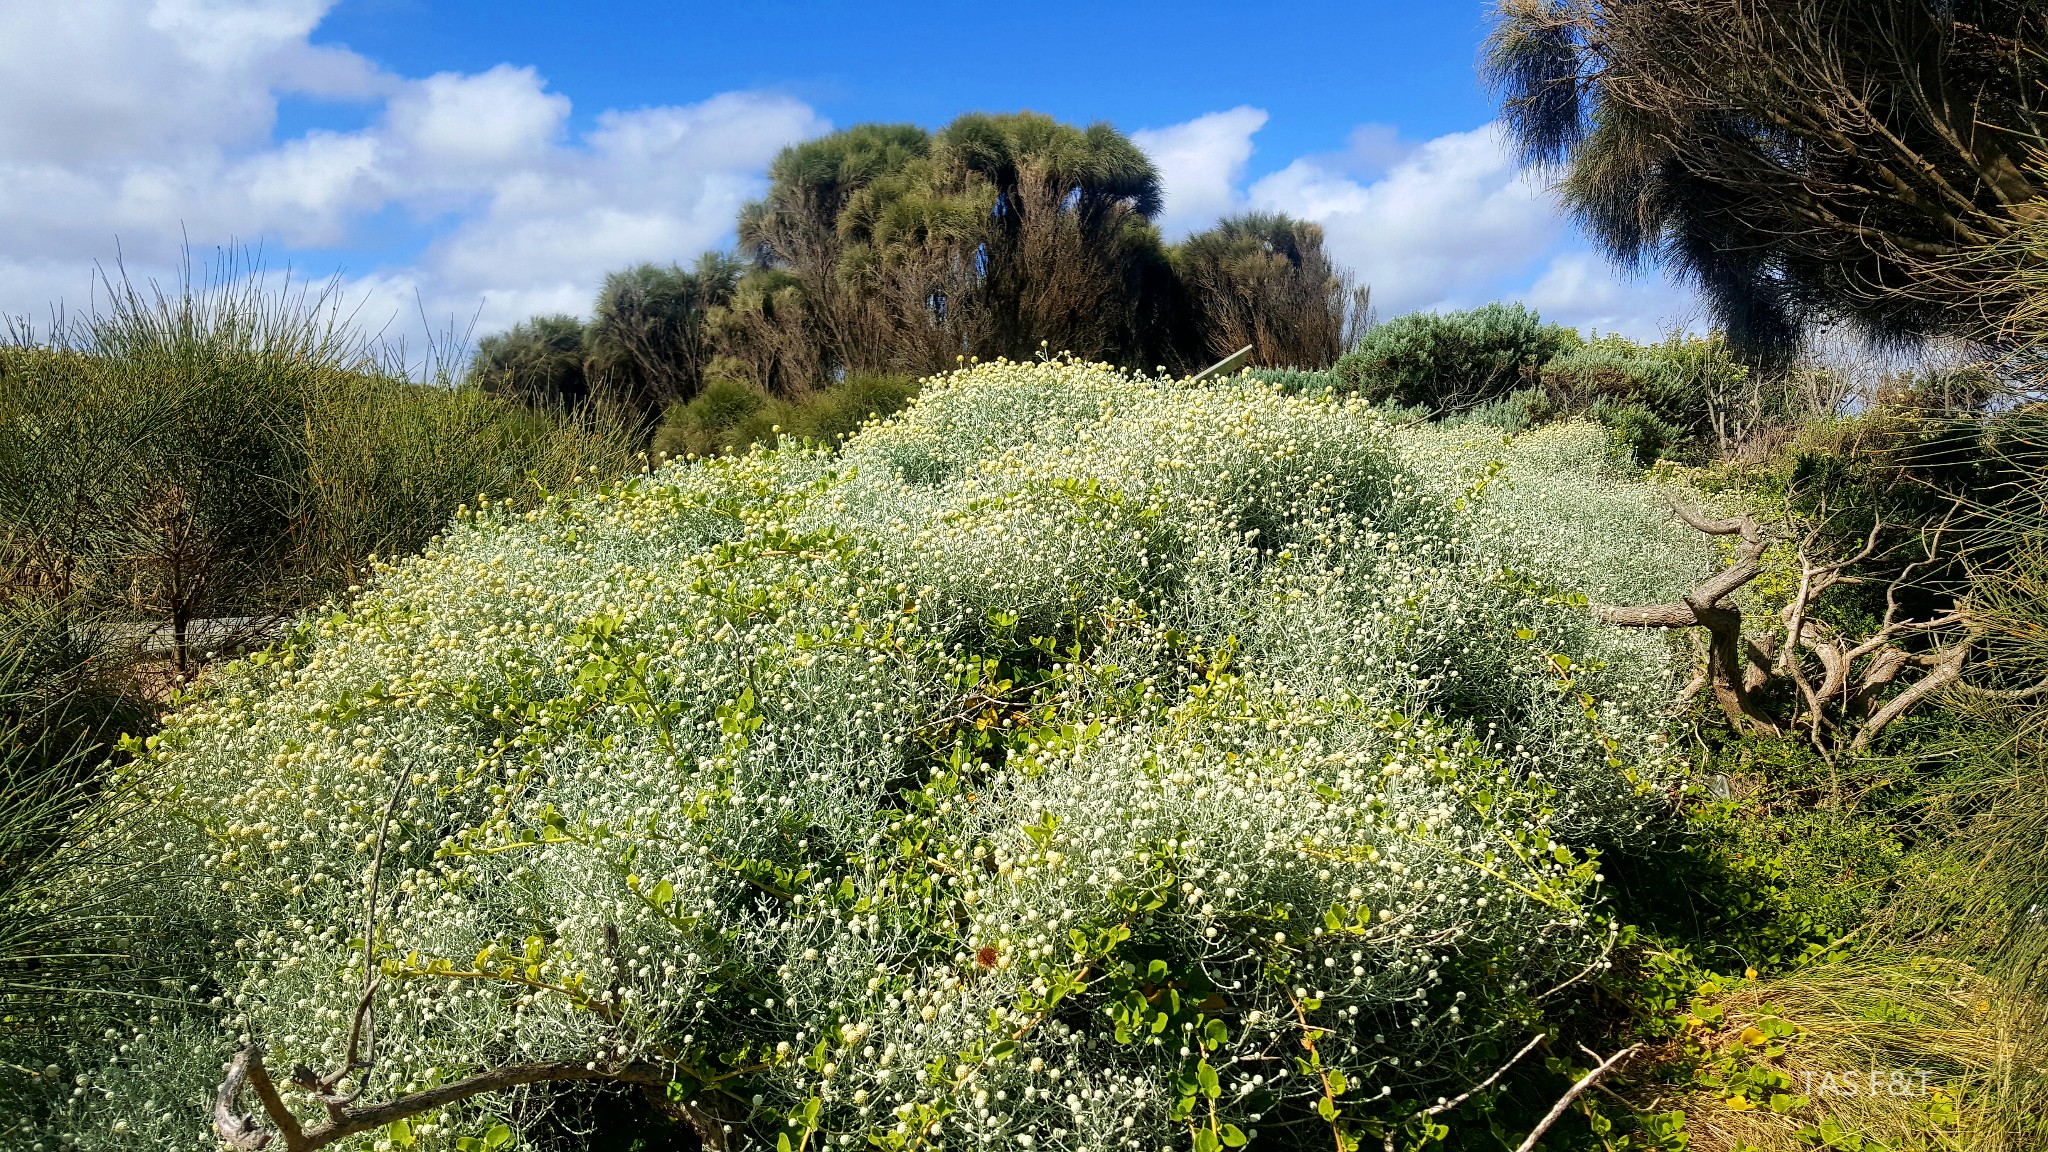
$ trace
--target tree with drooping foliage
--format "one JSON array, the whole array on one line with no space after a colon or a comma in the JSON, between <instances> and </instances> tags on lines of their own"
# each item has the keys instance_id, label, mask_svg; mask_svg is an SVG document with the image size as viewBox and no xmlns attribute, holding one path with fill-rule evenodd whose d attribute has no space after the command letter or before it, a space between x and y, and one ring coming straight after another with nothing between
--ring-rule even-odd
<instances>
[{"instance_id":1,"label":"tree with drooping foliage","mask_svg":"<svg viewBox=\"0 0 2048 1152\"><path fill-rule=\"evenodd\" d=\"M1252 213L1229 217L1189 237L1173 249L1174 266L1189 298L1192 325L1207 356L1219 360L1249 346L1253 364L1313 368L1333 363L1346 349L1347 325L1356 302L1347 277L1337 269L1325 251L1321 226L1274 213Z\"/></svg>"},{"instance_id":2,"label":"tree with drooping foliage","mask_svg":"<svg viewBox=\"0 0 2048 1152\"><path fill-rule=\"evenodd\" d=\"M587 355L585 372L609 398L642 413L655 414L670 404L687 401L701 390L717 349L715 319L730 304L743 267L736 261L719 253L705 253L691 269L645 264L607 275L584 338Z\"/></svg>"},{"instance_id":3,"label":"tree with drooping foliage","mask_svg":"<svg viewBox=\"0 0 2048 1152\"><path fill-rule=\"evenodd\" d=\"M2043 135L2048 11L2019 0L1794 0L1761 4L1741 0L1506 0L1499 8L1486 66L1504 98L1504 121L1528 160L1561 170L1565 203L1615 259L1628 266L1664 265L1696 283L1734 340L1755 351L1784 353L1816 323L1844 319L1879 337L1982 332L2019 298L1995 261L1976 261L1972 254L2007 241L2044 211L2038 149Z\"/></svg>"}]
</instances>

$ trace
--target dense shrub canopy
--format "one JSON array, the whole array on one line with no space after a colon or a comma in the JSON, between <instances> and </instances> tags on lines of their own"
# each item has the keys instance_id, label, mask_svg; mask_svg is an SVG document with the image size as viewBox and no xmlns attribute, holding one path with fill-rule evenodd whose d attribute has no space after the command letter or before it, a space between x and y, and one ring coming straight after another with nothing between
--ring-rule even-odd
<instances>
[{"instance_id":1,"label":"dense shrub canopy","mask_svg":"<svg viewBox=\"0 0 2048 1152\"><path fill-rule=\"evenodd\" d=\"M602 394L644 413L659 412L664 406L691 399L703 386L717 350L715 325L730 303L743 265L719 253L706 253L689 271L677 266L640 265L608 275L599 294L584 338L589 356L583 371Z\"/></svg>"},{"instance_id":2,"label":"dense shrub canopy","mask_svg":"<svg viewBox=\"0 0 2048 1152\"><path fill-rule=\"evenodd\" d=\"M1216 361L1250 346L1252 363L1313 369L1333 362L1345 351L1346 325L1356 304L1350 297L1350 284L1325 253L1321 226L1272 213L1250 213L1223 219L1213 227L1192 236L1172 250L1174 266L1188 295L1195 332L1203 354Z\"/></svg>"},{"instance_id":3,"label":"dense shrub canopy","mask_svg":"<svg viewBox=\"0 0 2048 1152\"><path fill-rule=\"evenodd\" d=\"M1608 943L1594 847L1628 839L1661 809L1653 790L1677 769L1660 734L1673 665L1662 642L1597 626L1585 601L1668 599L1702 566L1701 550L1607 463L1602 434L1569 426L1502 443L1390 426L1363 401L1292 395L1244 379L1202 387L1058 361L983 365L934 382L905 415L868 427L840 453L792 448L672 468L526 512L473 510L423 556L389 567L347 610L309 620L284 648L224 671L121 780L143 802L102 841L150 950L190 960L141 1033L78 1041L24 1141L67 1130L81 1147L210 1147L209 1100L237 1035L261 1038L274 1068L335 1066L372 965L377 1041L363 1099L386 1100L490 1066L564 1060L622 1082L654 1080L696 1123L838 1146L1149 1148L1260 1130L1263 1147L1328 1146L1332 1128L1363 1135L1477 1079L1522 1043L1547 991L1600 962ZM401 1140L426 1148L533 1123L541 1096L490 1095L414 1117ZM1291 1070L1307 1041L1321 1069Z\"/></svg>"},{"instance_id":4,"label":"dense shrub canopy","mask_svg":"<svg viewBox=\"0 0 2048 1152\"><path fill-rule=\"evenodd\" d=\"M567 408L589 400L591 389L585 365L588 355L584 325L573 316L558 314L533 317L478 342L472 373L475 382L486 391L512 396L539 407Z\"/></svg>"},{"instance_id":5,"label":"dense shrub canopy","mask_svg":"<svg viewBox=\"0 0 2048 1152\"><path fill-rule=\"evenodd\" d=\"M1423 407L1436 414L1455 414L1495 400L1534 381L1535 370L1554 357L1583 343L1572 329L1543 322L1538 314L1524 306L1494 303L1474 310L1445 313L1421 312L1399 316L1366 332L1354 350L1337 363L1335 372L1370 401Z\"/></svg>"}]
</instances>

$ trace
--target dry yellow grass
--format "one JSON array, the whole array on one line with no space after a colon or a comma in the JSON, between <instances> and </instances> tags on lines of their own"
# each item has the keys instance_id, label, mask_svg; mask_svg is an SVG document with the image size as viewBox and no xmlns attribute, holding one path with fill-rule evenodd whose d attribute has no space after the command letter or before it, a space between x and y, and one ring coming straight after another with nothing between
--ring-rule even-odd
<instances>
[{"instance_id":1,"label":"dry yellow grass","mask_svg":"<svg viewBox=\"0 0 2048 1152\"><path fill-rule=\"evenodd\" d=\"M1703 1011L1690 1036L1693 1051L1708 1055L1707 1071L1674 1104L1686 1113L1691 1152L1791 1152L1821 1147L1856 1152L2032 1152L2044 1146L2043 1084L2048 1048L2042 1005L2015 997L1996 982L1961 964L1923 958L1899 961L1865 958L1800 970L1774 979L1745 981L1708 1000L1721 1012ZM1775 1086L1763 1086L1767 1069L1781 1074Z\"/></svg>"}]
</instances>

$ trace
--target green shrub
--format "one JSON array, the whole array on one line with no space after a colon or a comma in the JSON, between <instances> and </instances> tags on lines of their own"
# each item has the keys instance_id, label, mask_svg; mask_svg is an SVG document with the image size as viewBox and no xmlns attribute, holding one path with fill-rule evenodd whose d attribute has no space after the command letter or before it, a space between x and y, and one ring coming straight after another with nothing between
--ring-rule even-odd
<instances>
[{"instance_id":1,"label":"green shrub","mask_svg":"<svg viewBox=\"0 0 2048 1152\"><path fill-rule=\"evenodd\" d=\"M224 281L222 286L155 295L116 285L111 309L88 320L68 346L0 348L0 594L32 591L85 616L172 623L179 636L192 618L288 613L347 587L368 555L415 552L469 499L519 495L567 485L589 468L614 473L628 466L628 435L593 412L570 424L476 389L416 385L382 370L315 299L267 293L260 283Z\"/></svg>"},{"instance_id":2,"label":"green shrub","mask_svg":"<svg viewBox=\"0 0 2048 1152\"><path fill-rule=\"evenodd\" d=\"M773 446L784 436L830 444L857 431L872 416L888 416L902 409L917 392L917 384L905 377L855 375L827 389L789 399L770 398L751 386L729 378L716 378L691 402L671 408L654 435L653 450L657 455L675 458L742 452L755 445Z\"/></svg>"},{"instance_id":3,"label":"green shrub","mask_svg":"<svg viewBox=\"0 0 2048 1152\"><path fill-rule=\"evenodd\" d=\"M1336 393L1345 386L1344 379L1332 370L1309 370L1282 368L1253 368L1246 371L1246 375L1255 380L1273 385L1291 393Z\"/></svg>"},{"instance_id":4,"label":"green shrub","mask_svg":"<svg viewBox=\"0 0 2048 1152\"><path fill-rule=\"evenodd\" d=\"M1789 414L1782 404L1766 403L1780 392L1755 389L1750 367L1736 359L1722 335L1699 337L1677 334L1658 344L1643 344L1617 336L1604 336L1548 362L1539 373L1542 386L1557 411L1591 416L1616 431L1618 439L1647 463L1668 450L1687 449L1696 455L1728 451L1769 424L1782 423Z\"/></svg>"},{"instance_id":5,"label":"green shrub","mask_svg":"<svg viewBox=\"0 0 2048 1152\"><path fill-rule=\"evenodd\" d=\"M655 434L652 446L657 457L707 456L744 450L759 442L772 442L776 402L739 380L713 379L688 403L670 407Z\"/></svg>"},{"instance_id":6,"label":"green shrub","mask_svg":"<svg viewBox=\"0 0 2048 1152\"><path fill-rule=\"evenodd\" d=\"M1679 428L1658 417L1653 411L1639 403L1623 403L1604 398L1592 406L1587 414L1612 432L1616 447L1643 466L1651 465L1684 439L1685 433Z\"/></svg>"},{"instance_id":7,"label":"green shrub","mask_svg":"<svg viewBox=\"0 0 2048 1152\"><path fill-rule=\"evenodd\" d=\"M908 377L879 375L855 375L823 391L803 396L792 402L785 416L784 428L798 436L830 444L855 433L870 419L892 416L906 407L918 393L918 383Z\"/></svg>"},{"instance_id":8,"label":"green shrub","mask_svg":"<svg viewBox=\"0 0 2048 1152\"><path fill-rule=\"evenodd\" d=\"M1517 390L1490 402L1478 405L1461 415L1448 418L1441 422L1447 427L1468 426L1483 426L1497 429L1506 435L1516 435L1551 421L1560 414L1542 390L1525 388Z\"/></svg>"},{"instance_id":9,"label":"green shrub","mask_svg":"<svg viewBox=\"0 0 2048 1152\"><path fill-rule=\"evenodd\" d=\"M1475 310L1447 313L1415 313L1395 318L1366 332L1355 350L1338 361L1334 371L1370 402L1422 406L1438 414L1459 414L1533 383L1537 371L1556 356L1580 346L1583 341L1569 328L1543 323L1537 313L1523 306L1494 303Z\"/></svg>"},{"instance_id":10,"label":"green shrub","mask_svg":"<svg viewBox=\"0 0 2048 1152\"><path fill-rule=\"evenodd\" d=\"M1596 476L1606 448L1596 430L1557 427L1487 451L1427 428L1395 429L1362 400L1297 395L1242 379L1195 387L1061 361L991 364L932 381L911 409L832 450L788 447L670 468L526 512L491 506L275 651L219 673L120 780L147 802L94 839L112 858L74 886L122 894L128 924L197 935L183 978L130 1030L80 1040L29 1115L39 1138L82 1150L186 1143L207 1117L236 1035L260 1037L270 1068L334 1068L365 994L376 1015L375 1066L351 1074L367 1107L513 1063L650 1089L660 1103L761 1146L1003 1147L1319 1146L1422 1134L1417 1110L1479 1082L1541 1027L1547 992L1599 967L1611 943L1592 844L1629 845L1661 817L1674 764L1661 717L1675 668L1660 639L1598 626L1585 597L1649 603L1676 595L1704 554L1640 486ZM478 1095L414 1115L406 1139L501 1147L545 1113L545 1097ZM323 1122L318 1104L285 1088L305 1124Z\"/></svg>"}]
</instances>

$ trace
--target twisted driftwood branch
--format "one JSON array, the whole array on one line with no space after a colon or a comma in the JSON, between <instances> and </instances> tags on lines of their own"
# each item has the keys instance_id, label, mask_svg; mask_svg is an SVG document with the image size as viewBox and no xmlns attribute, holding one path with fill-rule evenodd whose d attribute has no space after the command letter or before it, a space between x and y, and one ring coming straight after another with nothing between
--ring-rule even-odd
<instances>
[{"instance_id":1,"label":"twisted driftwood branch","mask_svg":"<svg viewBox=\"0 0 2048 1152\"><path fill-rule=\"evenodd\" d=\"M1707 684L1729 722L1739 730L1757 729L1776 734L1780 727L1752 698L1745 673L1741 610L1724 600L1761 575L1763 558L1772 542L1760 524L1746 516L1710 521L1673 499L1671 508L1682 521L1706 535L1741 537L1734 563L1706 580L1679 602L1635 607L1602 607L1597 614L1602 621L1615 626L1666 629L1700 627L1708 632Z\"/></svg>"},{"instance_id":2,"label":"twisted driftwood branch","mask_svg":"<svg viewBox=\"0 0 2048 1152\"><path fill-rule=\"evenodd\" d=\"M1989 694L1963 682L1963 672L1978 645L1966 605L1924 620L1902 619L1899 590L1935 562L1950 521L1946 517L1926 539L1924 557L1905 566L1886 586L1886 611L1877 629L1865 638L1849 638L1811 614L1818 597L1834 587L1866 583L1848 571L1875 555L1889 524L1874 522L1858 551L1843 559L1822 564L1809 554L1822 529L1817 527L1798 542L1799 586L1780 615L1784 633L1757 640L1745 637L1743 612L1727 599L1762 574L1764 556L1777 540L1751 516L1710 519L1672 500L1675 516L1704 535L1740 537L1734 561L1675 603L1601 607L1597 614L1603 622L1620 627L1703 630L1707 636L1705 667L1684 695L1709 687L1732 728L1778 736L1804 722L1804 734L1824 755L1832 752L1831 727L1850 729L1849 748L1862 752L1893 721L1938 692L1953 688ZM1772 714L1762 699L1766 688L1789 683L1793 710L1787 719ZM1932 651L1913 651L1899 645L1913 635L1936 637ZM1907 671L1924 672L1889 700L1883 699ZM2048 694L2046 682L2005 694L2020 697ZM1808 657L1820 666L1819 684L1808 676Z\"/></svg>"}]
</instances>

